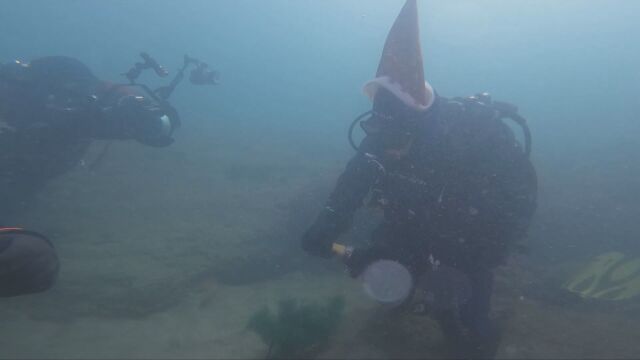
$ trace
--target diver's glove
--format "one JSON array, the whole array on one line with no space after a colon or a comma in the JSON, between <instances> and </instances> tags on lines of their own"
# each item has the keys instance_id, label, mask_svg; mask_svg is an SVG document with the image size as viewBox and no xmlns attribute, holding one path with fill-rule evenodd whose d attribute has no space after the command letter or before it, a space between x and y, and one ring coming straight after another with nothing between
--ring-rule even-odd
<instances>
[{"instance_id":1,"label":"diver's glove","mask_svg":"<svg viewBox=\"0 0 640 360\"><path fill-rule=\"evenodd\" d=\"M326 258L333 256L332 246L334 241L341 233L345 231L348 226L348 221L341 217L332 209L327 207L320 214L314 223L302 236L302 248L309 254Z\"/></svg>"}]
</instances>

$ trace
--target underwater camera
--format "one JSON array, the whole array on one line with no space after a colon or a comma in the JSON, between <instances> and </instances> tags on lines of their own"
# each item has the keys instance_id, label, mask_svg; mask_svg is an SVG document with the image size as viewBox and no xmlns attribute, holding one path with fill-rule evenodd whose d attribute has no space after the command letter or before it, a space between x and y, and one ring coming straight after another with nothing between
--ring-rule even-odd
<instances>
[{"instance_id":1,"label":"underwater camera","mask_svg":"<svg viewBox=\"0 0 640 360\"><path fill-rule=\"evenodd\" d=\"M176 110L165 100L161 98L152 90L142 84L114 84L100 96L100 107L103 119L108 120L99 122L95 125L97 134L105 138L121 138L125 139L132 138L137 140L144 144L157 147L169 146L173 141L172 134L180 125L180 119Z\"/></svg>"}]
</instances>

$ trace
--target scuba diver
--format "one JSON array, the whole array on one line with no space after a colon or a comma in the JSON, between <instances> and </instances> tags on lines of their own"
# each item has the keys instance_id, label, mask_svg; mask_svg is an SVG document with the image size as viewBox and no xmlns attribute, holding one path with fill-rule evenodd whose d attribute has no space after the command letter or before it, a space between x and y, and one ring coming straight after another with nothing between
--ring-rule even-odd
<instances>
[{"instance_id":1,"label":"scuba diver","mask_svg":"<svg viewBox=\"0 0 640 360\"><path fill-rule=\"evenodd\" d=\"M449 99L438 95L425 80L420 43L416 0L407 0L387 38L376 77L364 86L364 91L373 101L373 108L352 122L349 138L357 152L341 175L323 210L302 237L302 246L309 254L326 258L337 257L343 260L352 277L363 278L375 264L392 262L406 270L412 281L412 293L402 304L407 305L420 293L425 293L423 307L438 323L455 357L474 358L494 358L499 341L499 330L490 317L490 303L493 287L493 269L502 264L512 248L525 236L536 207L537 183L535 171L529 159L530 135L524 119L518 115L516 106L492 100L486 93L466 98ZM369 246L354 247L336 243L337 238L349 229L355 211L366 203L383 210L384 219L373 232ZM525 139L523 147L503 119L512 119L524 129ZM366 135L358 147L351 139L351 132L358 122ZM395 274L395 283L404 282L402 272L387 266ZM449 299L447 303L437 299Z\"/></svg>"},{"instance_id":2,"label":"scuba diver","mask_svg":"<svg viewBox=\"0 0 640 360\"><path fill-rule=\"evenodd\" d=\"M142 61L135 64L125 75L129 83L118 84L98 79L87 66L74 58L57 56L39 58L27 63L17 61L0 65L0 226L6 226L7 217L28 197L47 181L75 167L83 157L92 140L134 140L150 147L166 147L173 143L173 133L180 125L180 116L167 100L182 80L187 67L193 67L189 80L196 85L217 85L218 74L199 60L185 56L183 65L169 85L153 90L135 81L144 70L151 69L160 77L166 77L169 73L146 53L141 53ZM0 294L17 294L21 292L17 279L23 279L26 292L36 289L43 289L52 283L57 271L57 259L50 241L42 235L16 228L0 229ZM29 275L37 275L36 287L29 287ZM10 269L17 270L15 275L7 275Z\"/></svg>"}]
</instances>

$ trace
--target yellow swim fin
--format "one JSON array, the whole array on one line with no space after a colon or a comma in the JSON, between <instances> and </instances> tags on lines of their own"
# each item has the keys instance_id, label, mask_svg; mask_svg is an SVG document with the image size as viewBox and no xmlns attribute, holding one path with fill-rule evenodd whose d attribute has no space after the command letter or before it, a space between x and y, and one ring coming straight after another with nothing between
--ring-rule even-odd
<instances>
[{"instance_id":1,"label":"yellow swim fin","mask_svg":"<svg viewBox=\"0 0 640 360\"><path fill-rule=\"evenodd\" d=\"M624 300L640 295L640 258L627 257L623 254L619 252L608 252L600 255L596 257L579 271L575 276L567 281L564 285L566 289L579 295L584 298L588 298L606 300Z\"/></svg>"}]
</instances>

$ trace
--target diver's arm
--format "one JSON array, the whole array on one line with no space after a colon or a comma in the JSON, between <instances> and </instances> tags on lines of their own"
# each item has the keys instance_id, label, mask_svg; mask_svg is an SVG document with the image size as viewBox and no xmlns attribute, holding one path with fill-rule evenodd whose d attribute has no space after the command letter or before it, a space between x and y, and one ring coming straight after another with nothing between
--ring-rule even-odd
<instances>
[{"instance_id":1,"label":"diver's arm","mask_svg":"<svg viewBox=\"0 0 640 360\"><path fill-rule=\"evenodd\" d=\"M338 179L337 183L324 208L314 223L303 235L302 244L303 249L311 254L323 257L332 257L332 245L339 235L346 231L356 210L361 207L366 196L383 171L382 166L371 153L361 151L354 156ZM367 148L368 139L364 139L362 148Z\"/></svg>"}]
</instances>

